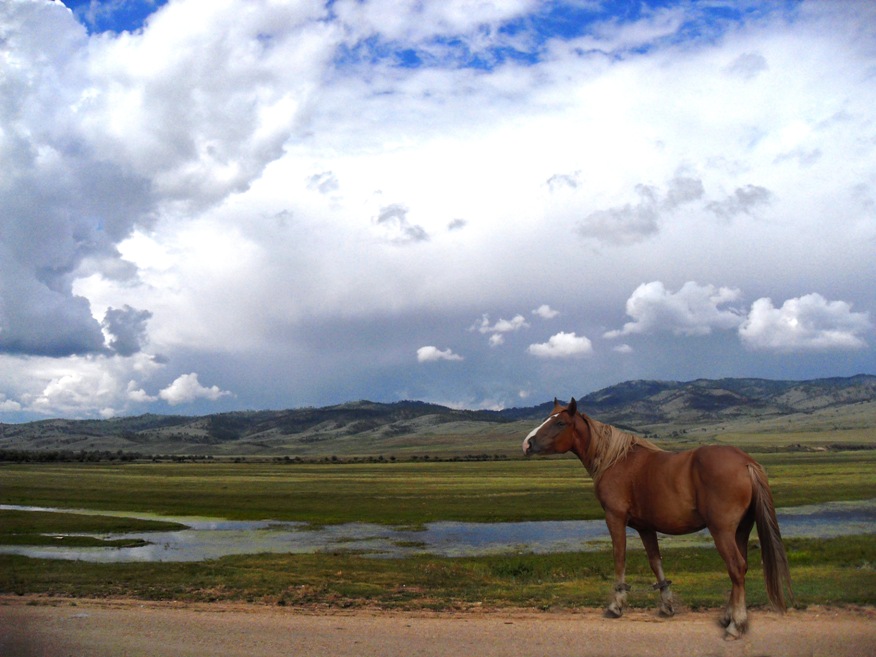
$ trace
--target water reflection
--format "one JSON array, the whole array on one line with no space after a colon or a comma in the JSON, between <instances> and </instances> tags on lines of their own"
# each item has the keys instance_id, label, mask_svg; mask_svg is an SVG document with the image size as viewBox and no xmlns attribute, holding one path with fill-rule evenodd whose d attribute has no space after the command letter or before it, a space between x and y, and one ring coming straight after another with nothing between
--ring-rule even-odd
<instances>
[{"instance_id":1,"label":"water reflection","mask_svg":"<svg viewBox=\"0 0 876 657\"><path fill-rule=\"evenodd\" d=\"M127 548L69 548L61 546L0 546L0 553L33 557L101 562L162 562L201 561L231 555L266 553L311 553L321 551L354 551L376 557L395 557L424 554L453 557L522 552L543 553L606 549L609 539L603 520L493 523L436 522L427 524L421 531L364 523L354 523L314 528L305 523L274 521L236 521L217 519L160 517L145 514L107 513L111 515L172 521L185 525L185 529L175 531L90 535L105 539L144 539L149 545ZM779 510L779 520L783 536L823 538L876 533L876 499L863 501L827 503ZM702 532L691 536L663 538L663 545L711 545L709 534ZM95 511L0 505L0 510L49 511L103 515Z\"/></svg>"}]
</instances>

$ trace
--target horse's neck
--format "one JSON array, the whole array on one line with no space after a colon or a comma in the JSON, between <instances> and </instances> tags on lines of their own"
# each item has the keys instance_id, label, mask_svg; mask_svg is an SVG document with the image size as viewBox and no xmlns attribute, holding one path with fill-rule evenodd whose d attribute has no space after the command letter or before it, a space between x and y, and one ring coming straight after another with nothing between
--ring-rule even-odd
<instances>
[{"instance_id":1,"label":"horse's neck","mask_svg":"<svg viewBox=\"0 0 876 657\"><path fill-rule=\"evenodd\" d=\"M594 478L594 466L597 461L601 438L600 433L602 423L597 422L588 416L581 414L581 418L585 427L583 434L578 442L574 451L592 478Z\"/></svg>"},{"instance_id":2,"label":"horse's neck","mask_svg":"<svg viewBox=\"0 0 876 657\"><path fill-rule=\"evenodd\" d=\"M627 434L612 426L595 420L587 416L583 416L589 433L589 438L578 455L588 472L595 481L599 480L605 472L613 467L625 458L632 445L631 437Z\"/></svg>"}]
</instances>

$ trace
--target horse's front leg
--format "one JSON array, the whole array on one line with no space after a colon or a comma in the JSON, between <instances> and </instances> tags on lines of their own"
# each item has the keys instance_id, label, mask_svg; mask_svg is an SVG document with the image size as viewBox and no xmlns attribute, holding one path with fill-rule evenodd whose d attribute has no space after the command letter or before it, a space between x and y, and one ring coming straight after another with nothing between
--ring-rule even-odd
<instances>
[{"instance_id":1,"label":"horse's front leg","mask_svg":"<svg viewBox=\"0 0 876 657\"><path fill-rule=\"evenodd\" d=\"M630 588L625 582L626 531L626 518L612 514L606 514L606 522L612 541L615 570L615 583L612 600L606 609L605 616L609 618L618 618L622 616L624 606L627 600L627 594Z\"/></svg>"},{"instance_id":2,"label":"horse's front leg","mask_svg":"<svg viewBox=\"0 0 876 657\"><path fill-rule=\"evenodd\" d=\"M651 530L638 530L647 554L651 568L657 578L657 582L653 587L660 591L661 596L660 615L668 617L674 615L674 609L671 590L670 586L671 582L665 578L662 566L662 561L656 532Z\"/></svg>"}]
</instances>

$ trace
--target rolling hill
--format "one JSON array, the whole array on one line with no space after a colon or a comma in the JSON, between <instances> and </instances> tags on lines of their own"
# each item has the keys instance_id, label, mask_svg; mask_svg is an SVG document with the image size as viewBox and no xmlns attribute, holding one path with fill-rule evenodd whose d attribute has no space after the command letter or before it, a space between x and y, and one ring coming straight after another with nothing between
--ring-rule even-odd
<instances>
[{"instance_id":1,"label":"rolling hill","mask_svg":"<svg viewBox=\"0 0 876 657\"><path fill-rule=\"evenodd\" d=\"M516 455L523 436L551 410L552 401L531 407L489 411L458 410L418 401L387 403L359 401L326 407L270 411L246 411L199 416L146 415L99 420L54 419L21 424L0 424L0 449L28 451L104 451L145 454L244 455L319 457L446 455ZM698 380L686 382L630 381L579 397L579 408L596 418L671 443L722 441L750 442L752 436L779 444L876 445L876 376L860 375L852 377L796 381L753 379Z\"/></svg>"}]
</instances>

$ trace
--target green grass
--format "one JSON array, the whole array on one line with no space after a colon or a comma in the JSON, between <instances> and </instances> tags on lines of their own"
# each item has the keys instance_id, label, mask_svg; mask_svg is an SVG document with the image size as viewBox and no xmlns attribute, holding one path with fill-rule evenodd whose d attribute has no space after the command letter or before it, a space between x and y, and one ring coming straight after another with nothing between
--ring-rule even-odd
<instances>
[{"instance_id":1,"label":"green grass","mask_svg":"<svg viewBox=\"0 0 876 657\"><path fill-rule=\"evenodd\" d=\"M36 512L5 510L0 510L0 544L9 545L18 545L80 547L134 547L146 545L146 541L139 539L106 539L95 536L71 536L67 534L113 534L181 529L185 526L176 523L120 517L48 512Z\"/></svg>"},{"instance_id":2,"label":"green grass","mask_svg":"<svg viewBox=\"0 0 876 657\"><path fill-rule=\"evenodd\" d=\"M573 458L460 463L313 464L287 465L272 463L125 464L89 465L74 464L8 465L0 468L0 503L154 513L164 516L208 516L235 519L299 520L321 525L358 521L411 526L438 520L482 522L542 520L601 519L602 511L592 492L592 483L580 463ZM876 451L761 454L757 458L767 467L777 506L872 498L876 489Z\"/></svg>"},{"instance_id":3,"label":"green grass","mask_svg":"<svg viewBox=\"0 0 876 657\"><path fill-rule=\"evenodd\" d=\"M199 563L121 564L94 564L32 559L0 555L0 593L98 597L125 596L157 600L216 601L246 601L266 604L356 606L416 609L450 609L482 604L495 607L566 608L603 606L613 583L613 568L609 552L538 555L527 554L469 558L414 557L402 559L371 559L347 553L299 555L246 555ZM787 541L797 606L817 604L876 604L876 536L815 541L800 539ZM664 551L664 562L678 601L691 608L710 608L724 605L730 582L715 549L671 548ZM632 551L629 558L627 581L632 585L630 604L634 607L655 607L658 595L649 589L653 580L643 551ZM759 606L767 604L758 558L753 550L747 588L749 604Z\"/></svg>"},{"instance_id":4,"label":"green grass","mask_svg":"<svg viewBox=\"0 0 876 657\"><path fill-rule=\"evenodd\" d=\"M198 515L242 519L300 520L322 525L358 521L405 525L416 525L436 520L498 521L600 517L601 509L593 496L586 472L577 461L562 459L552 461L463 463L325 464L291 465L260 463L85 465L10 465L0 469L0 503L147 512L168 516Z\"/></svg>"}]
</instances>

